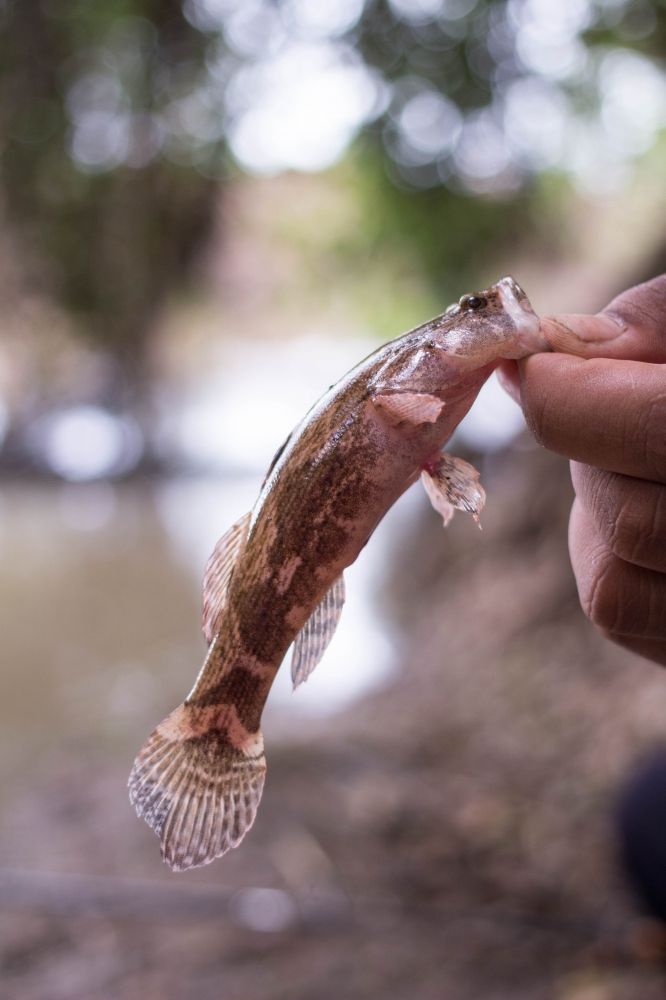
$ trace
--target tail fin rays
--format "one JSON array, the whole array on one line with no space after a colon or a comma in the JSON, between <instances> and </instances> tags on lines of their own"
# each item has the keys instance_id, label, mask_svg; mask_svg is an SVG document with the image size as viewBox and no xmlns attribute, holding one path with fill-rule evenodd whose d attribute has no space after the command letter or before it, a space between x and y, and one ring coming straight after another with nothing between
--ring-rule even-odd
<instances>
[{"instance_id":1,"label":"tail fin rays","mask_svg":"<svg viewBox=\"0 0 666 1000\"><path fill-rule=\"evenodd\" d=\"M184 739L167 738L158 727L151 735L135 760L129 779L130 799L136 810L160 838L163 858L173 870L184 870L206 864L238 845L253 824L263 788L266 767L261 732L257 733L251 746L241 750L231 743L225 732L217 730Z\"/></svg>"}]
</instances>

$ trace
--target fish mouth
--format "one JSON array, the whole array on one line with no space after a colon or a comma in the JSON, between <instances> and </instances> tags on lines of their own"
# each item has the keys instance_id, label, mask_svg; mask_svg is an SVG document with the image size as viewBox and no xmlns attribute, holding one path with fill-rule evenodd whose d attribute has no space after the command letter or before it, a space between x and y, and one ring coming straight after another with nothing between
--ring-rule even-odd
<instances>
[{"instance_id":1,"label":"fish mouth","mask_svg":"<svg viewBox=\"0 0 666 1000\"><path fill-rule=\"evenodd\" d=\"M540 321L533 309L527 295L517 281L511 275L500 278L496 285L503 308L511 320L515 328L520 355L548 349L546 341L540 330Z\"/></svg>"}]
</instances>

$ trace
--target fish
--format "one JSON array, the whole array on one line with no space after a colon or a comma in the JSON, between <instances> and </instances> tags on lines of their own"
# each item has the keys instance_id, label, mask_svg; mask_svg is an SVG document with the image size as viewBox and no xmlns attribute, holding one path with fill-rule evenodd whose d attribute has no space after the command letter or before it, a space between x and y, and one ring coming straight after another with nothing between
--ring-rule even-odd
<instances>
[{"instance_id":1,"label":"fish","mask_svg":"<svg viewBox=\"0 0 666 1000\"><path fill-rule=\"evenodd\" d=\"M344 569L354 562L384 515L407 488L420 478L433 506L446 525L457 508L478 517L486 497L473 465L442 450L488 378L502 359L516 359L550 349L526 294L509 275L484 290L463 296L442 314L376 349L327 391L292 432L273 458L253 509L233 524L217 543L205 570L203 586L203 634L209 650L189 695L153 731L135 759L129 779L130 801L160 839L162 858L176 872L204 865L239 845L254 822L267 772L260 718L272 684L290 646L292 679L295 689L308 678L321 659L335 631L345 600Z\"/></svg>"}]
</instances>

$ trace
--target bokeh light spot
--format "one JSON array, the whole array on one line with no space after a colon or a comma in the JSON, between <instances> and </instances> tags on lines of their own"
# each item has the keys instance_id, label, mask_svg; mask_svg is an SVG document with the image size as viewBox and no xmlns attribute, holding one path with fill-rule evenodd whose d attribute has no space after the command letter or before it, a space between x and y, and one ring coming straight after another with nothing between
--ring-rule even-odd
<instances>
[{"instance_id":1,"label":"bokeh light spot","mask_svg":"<svg viewBox=\"0 0 666 1000\"><path fill-rule=\"evenodd\" d=\"M96 406L77 406L41 419L35 430L34 437L46 463L53 472L71 481L85 481L125 472L136 464L141 453L141 437L135 424L126 418L120 418Z\"/></svg>"}]
</instances>

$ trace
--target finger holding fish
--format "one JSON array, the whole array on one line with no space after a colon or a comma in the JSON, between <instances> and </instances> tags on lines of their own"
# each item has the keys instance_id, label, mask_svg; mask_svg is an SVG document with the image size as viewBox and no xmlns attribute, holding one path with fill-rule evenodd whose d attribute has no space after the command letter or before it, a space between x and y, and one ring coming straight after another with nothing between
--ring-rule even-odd
<instances>
[{"instance_id":1,"label":"finger holding fish","mask_svg":"<svg viewBox=\"0 0 666 1000\"><path fill-rule=\"evenodd\" d=\"M666 371L661 364L601 358L584 359L565 355L544 353L533 356L520 363L520 399L528 425L537 440L547 448L571 459L621 474L666 483L666 437L663 432L666 415Z\"/></svg>"},{"instance_id":2,"label":"finger holding fish","mask_svg":"<svg viewBox=\"0 0 666 1000\"><path fill-rule=\"evenodd\" d=\"M654 661L666 664L666 617L663 612L666 584L666 274L621 293L597 316L574 314L543 318L542 330L555 351L567 350L570 356L557 353L534 355L513 366L503 366L502 382L523 407L528 424L541 444L571 459L571 471L576 500L571 513L569 541L570 554L583 610L604 636Z\"/></svg>"}]
</instances>

